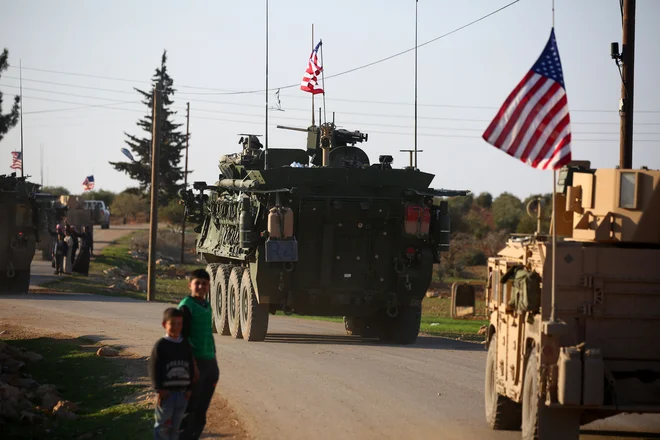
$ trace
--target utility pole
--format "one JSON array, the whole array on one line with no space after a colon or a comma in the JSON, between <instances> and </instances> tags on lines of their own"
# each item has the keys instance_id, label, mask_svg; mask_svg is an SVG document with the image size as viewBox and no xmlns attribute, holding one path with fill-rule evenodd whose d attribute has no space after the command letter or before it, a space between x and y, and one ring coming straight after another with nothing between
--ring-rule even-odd
<instances>
[{"instance_id":1,"label":"utility pole","mask_svg":"<svg viewBox=\"0 0 660 440\"><path fill-rule=\"evenodd\" d=\"M153 98L152 129L151 191L150 239L149 241L148 274L147 301L151 301L155 300L155 289L156 275L155 271L158 213L159 165L160 135L160 127L161 105L162 85L160 82L154 87Z\"/></svg>"},{"instance_id":2,"label":"utility pole","mask_svg":"<svg viewBox=\"0 0 660 440\"><path fill-rule=\"evenodd\" d=\"M189 135L189 128L190 106L188 101L187 105L186 120L186 156L185 161L184 184L184 191L188 190L187 189L188 159ZM184 262L184 257L185 235L186 220L185 209L182 222L181 250L180 259L182 265Z\"/></svg>"},{"instance_id":3,"label":"utility pole","mask_svg":"<svg viewBox=\"0 0 660 440\"><path fill-rule=\"evenodd\" d=\"M621 119L620 130L620 157L619 164L620 168L628 169L632 168L633 150L633 119L634 97L634 68L635 46L635 18L636 0L623 0L623 31L622 50L621 57L623 66L621 75L622 75L621 95L622 103L620 110Z\"/></svg>"},{"instance_id":4,"label":"utility pole","mask_svg":"<svg viewBox=\"0 0 660 440\"><path fill-rule=\"evenodd\" d=\"M24 175L24 165L25 159L24 154L23 131L23 112L24 102L22 92L22 58L19 61L19 82L20 108L20 134L21 156L21 177L25 176Z\"/></svg>"}]
</instances>

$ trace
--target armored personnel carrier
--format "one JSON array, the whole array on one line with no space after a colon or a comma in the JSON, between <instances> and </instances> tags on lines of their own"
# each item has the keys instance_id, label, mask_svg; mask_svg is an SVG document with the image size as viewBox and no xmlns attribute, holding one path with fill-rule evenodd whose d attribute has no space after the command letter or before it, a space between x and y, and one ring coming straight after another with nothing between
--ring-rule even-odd
<instances>
[{"instance_id":1,"label":"armored personnel carrier","mask_svg":"<svg viewBox=\"0 0 660 440\"><path fill-rule=\"evenodd\" d=\"M490 321L486 335L488 351L485 379L485 398L486 420L493 429L522 429L522 439L579 439L579 425L621 413L660 413L660 345L657 340L660 328L660 171L645 169L592 169L587 161L572 163L560 171L556 196L557 237L555 266L556 292L552 295L552 269L553 253L550 235L540 234L513 237L496 256L489 259L486 305Z\"/></svg>"},{"instance_id":2,"label":"armored personnel carrier","mask_svg":"<svg viewBox=\"0 0 660 440\"><path fill-rule=\"evenodd\" d=\"M0 292L7 293L27 293L30 280L30 267L35 254L36 244L40 239L38 228L39 220L39 209L34 195L39 186L30 182L24 177L16 177L15 172L10 175L0 175Z\"/></svg>"},{"instance_id":3,"label":"armored personnel carrier","mask_svg":"<svg viewBox=\"0 0 660 440\"><path fill-rule=\"evenodd\" d=\"M264 150L257 136L247 135L240 138L243 152L222 157L219 166L220 174L217 183L194 182L194 190L183 193L188 220L198 224L196 249L206 261L212 278L210 296L217 333L253 341L263 340L267 333L269 315L281 310L286 314L344 316L347 334L379 337L384 340L404 344L414 343L419 332L422 300L431 280L433 264L449 245L449 218L444 197L466 195L467 191L437 190L429 187L434 175L412 168L394 169L392 156L380 156L378 163L371 164L366 153L354 145L368 140L368 134L336 128L333 122L298 130L308 133L307 149L280 148Z\"/></svg>"}]
</instances>

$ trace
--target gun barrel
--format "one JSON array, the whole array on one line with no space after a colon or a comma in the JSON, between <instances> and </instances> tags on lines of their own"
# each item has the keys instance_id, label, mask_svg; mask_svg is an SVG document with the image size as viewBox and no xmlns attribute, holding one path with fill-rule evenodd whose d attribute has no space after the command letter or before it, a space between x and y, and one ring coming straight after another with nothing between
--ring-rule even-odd
<instances>
[{"instance_id":1,"label":"gun barrel","mask_svg":"<svg viewBox=\"0 0 660 440\"><path fill-rule=\"evenodd\" d=\"M309 130L309 128L305 128L291 127L287 126L277 125L277 129L278 128L284 129L297 131L304 132L308 132Z\"/></svg>"}]
</instances>

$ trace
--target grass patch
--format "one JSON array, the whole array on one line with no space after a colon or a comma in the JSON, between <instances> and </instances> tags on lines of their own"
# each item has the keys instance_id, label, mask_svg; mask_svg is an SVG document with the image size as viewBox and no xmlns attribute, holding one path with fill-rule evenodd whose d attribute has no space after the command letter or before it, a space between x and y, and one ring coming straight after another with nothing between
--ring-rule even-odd
<instances>
[{"instance_id":1,"label":"grass patch","mask_svg":"<svg viewBox=\"0 0 660 440\"><path fill-rule=\"evenodd\" d=\"M80 408L77 420L64 420L54 419L47 433L42 428L9 425L8 438L25 438L74 439L84 434L91 433L95 439L129 439L148 438L150 434L153 409L145 405L123 403L127 397L144 388L139 386L125 384L123 378L123 368L116 360L95 356L95 346L88 346L83 339L58 339L46 337L5 341L12 345L39 353L45 358L41 361L28 364L25 371L41 384L47 383L55 385L58 389L62 398L76 403ZM144 362L132 359L127 362Z\"/></svg>"},{"instance_id":2,"label":"grass patch","mask_svg":"<svg viewBox=\"0 0 660 440\"><path fill-rule=\"evenodd\" d=\"M134 235L140 232L134 232L119 239L101 250L90 263L89 277L75 274L45 283L41 286L70 292L99 294L104 295L128 297L136 299L146 299L146 293L109 287L122 279L111 280L102 272L112 267L124 267L130 269L133 275L148 274L148 261L133 259L129 253L132 247ZM189 292L187 279L158 278L158 274L164 276L167 266L156 266L156 300L164 302L178 302ZM188 272L203 266L201 265L186 264L178 266Z\"/></svg>"}]
</instances>

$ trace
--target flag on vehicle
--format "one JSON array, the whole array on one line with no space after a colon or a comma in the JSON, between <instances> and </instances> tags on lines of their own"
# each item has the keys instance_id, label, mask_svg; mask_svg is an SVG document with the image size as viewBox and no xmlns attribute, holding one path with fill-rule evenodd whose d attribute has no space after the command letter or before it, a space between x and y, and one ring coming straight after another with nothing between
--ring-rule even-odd
<instances>
[{"instance_id":1,"label":"flag on vehicle","mask_svg":"<svg viewBox=\"0 0 660 440\"><path fill-rule=\"evenodd\" d=\"M482 136L484 140L512 156L537 169L558 169L571 161L571 136L569 112L562 68L553 27L548 41L542 53L530 70L505 100L499 111Z\"/></svg>"},{"instance_id":2,"label":"flag on vehicle","mask_svg":"<svg viewBox=\"0 0 660 440\"><path fill-rule=\"evenodd\" d=\"M22 169L22 153L20 152L11 152L12 156L12 163L9 168L16 169Z\"/></svg>"},{"instance_id":3,"label":"flag on vehicle","mask_svg":"<svg viewBox=\"0 0 660 440\"><path fill-rule=\"evenodd\" d=\"M83 185L84 191L86 191L93 190L95 185L94 178L94 176L92 175L86 177L82 185Z\"/></svg>"},{"instance_id":4,"label":"flag on vehicle","mask_svg":"<svg viewBox=\"0 0 660 440\"><path fill-rule=\"evenodd\" d=\"M120 150L126 157L132 161L134 161L134 159L130 151L126 148L121 148Z\"/></svg>"},{"instance_id":5,"label":"flag on vehicle","mask_svg":"<svg viewBox=\"0 0 660 440\"><path fill-rule=\"evenodd\" d=\"M321 73L323 68L318 57L318 51L322 43L320 40L310 55L307 68L304 75L301 86L301 90L314 94L325 93L318 83L318 77Z\"/></svg>"}]
</instances>

